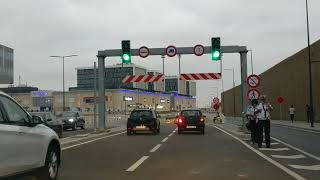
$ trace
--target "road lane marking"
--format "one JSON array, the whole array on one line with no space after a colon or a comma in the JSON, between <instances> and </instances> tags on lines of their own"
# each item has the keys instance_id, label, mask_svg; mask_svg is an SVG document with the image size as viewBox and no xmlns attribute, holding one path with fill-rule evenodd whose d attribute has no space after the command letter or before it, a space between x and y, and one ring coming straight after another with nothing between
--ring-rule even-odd
<instances>
[{"instance_id":1,"label":"road lane marking","mask_svg":"<svg viewBox=\"0 0 320 180\"><path fill-rule=\"evenodd\" d=\"M291 155L287 156L277 155L271 155L272 157L282 159L299 159L306 158L306 156L299 154L301 155Z\"/></svg>"},{"instance_id":2,"label":"road lane marking","mask_svg":"<svg viewBox=\"0 0 320 180\"><path fill-rule=\"evenodd\" d=\"M287 147L291 147L290 148L300 152L303 153L303 154L315 159L320 161L320 157L318 157L310 153L304 151L298 148L293 146L278 139L273 137L271 137L272 139L287 146Z\"/></svg>"},{"instance_id":3,"label":"road lane marking","mask_svg":"<svg viewBox=\"0 0 320 180\"><path fill-rule=\"evenodd\" d=\"M139 167L145 160L149 158L149 156L144 156L141 158L126 170L127 172L131 172L135 171L135 169Z\"/></svg>"},{"instance_id":4,"label":"road lane marking","mask_svg":"<svg viewBox=\"0 0 320 180\"><path fill-rule=\"evenodd\" d=\"M259 150L266 151L287 151L291 149L287 148L259 148Z\"/></svg>"},{"instance_id":5,"label":"road lane marking","mask_svg":"<svg viewBox=\"0 0 320 180\"><path fill-rule=\"evenodd\" d=\"M248 144L244 141L243 141L239 138L229 133L221 128L214 126L217 129L223 132L228 135L237 140L241 143L246 147L254 152L269 162L285 172L294 178L298 180L306 180L306 179L295 172L282 165L276 161L270 158L264 154L254 148Z\"/></svg>"},{"instance_id":6,"label":"road lane marking","mask_svg":"<svg viewBox=\"0 0 320 180\"><path fill-rule=\"evenodd\" d=\"M307 132L320 134L320 131L317 131L305 129L296 127L286 126L288 125L274 124L277 125L279 126L277 127L281 126L279 127L284 127L290 129L296 130L303 131Z\"/></svg>"},{"instance_id":7,"label":"road lane marking","mask_svg":"<svg viewBox=\"0 0 320 180\"><path fill-rule=\"evenodd\" d=\"M161 142L163 142L163 143L167 141L168 139L168 137L164 138Z\"/></svg>"},{"instance_id":8,"label":"road lane marking","mask_svg":"<svg viewBox=\"0 0 320 180\"><path fill-rule=\"evenodd\" d=\"M93 142L103 139L119 135L126 133L126 131L125 131L123 132L122 132L106 136L105 136L98 138L88 141L83 142L78 144L73 145L62 148L62 150L64 150L72 148L83 145Z\"/></svg>"},{"instance_id":9,"label":"road lane marking","mask_svg":"<svg viewBox=\"0 0 320 180\"><path fill-rule=\"evenodd\" d=\"M309 166L297 165L291 165L289 164L290 167L297 169L307 170L320 171L320 165L313 165Z\"/></svg>"},{"instance_id":10,"label":"road lane marking","mask_svg":"<svg viewBox=\"0 0 320 180\"><path fill-rule=\"evenodd\" d=\"M90 137L86 136L88 137L84 137L78 138L74 136L73 136L69 138L73 140L66 141L64 141L62 140L61 144L63 145L75 142L84 140L93 138L98 137L104 136L110 134L110 132L105 132L107 133L98 134ZM118 130L121 131L125 129L121 128ZM72 138L77 138L75 139Z\"/></svg>"},{"instance_id":11,"label":"road lane marking","mask_svg":"<svg viewBox=\"0 0 320 180\"><path fill-rule=\"evenodd\" d=\"M150 151L152 154L154 152L162 146L162 144L159 144L157 145L152 149Z\"/></svg>"},{"instance_id":12,"label":"road lane marking","mask_svg":"<svg viewBox=\"0 0 320 180\"><path fill-rule=\"evenodd\" d=\"M172 133L167 136L171 137L173 134Z\"/></svg>"},{"instance_id":13,"label":"road lane marking","mask_svg":"<svg viewBox=\"0 0 320 180\"><path fill-rule=\"evenodd\" d=\"M272 145L279 145L279 143L275 142L273 143L270 144Z\"/></svg>"}]
</instances>

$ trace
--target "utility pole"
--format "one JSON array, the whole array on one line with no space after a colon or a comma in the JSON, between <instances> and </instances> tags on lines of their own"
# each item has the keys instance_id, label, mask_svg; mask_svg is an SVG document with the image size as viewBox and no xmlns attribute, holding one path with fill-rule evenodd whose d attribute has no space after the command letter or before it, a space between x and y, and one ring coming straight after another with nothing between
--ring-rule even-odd
<instances>
[{"instance_id":1,"label":"utility pole","mask_svg":"<svg viewBox=\"0 0 320 180\"><path fill-rule=\"evenodd\" d=\"M313 91L312 74L312 66L311 56L310 41L310 37L309 20L308 2L308 0L306 0L306 9L307 27L307 32L308 50L308 62L309 80L309 92L310 110L310 117L311 127L314 127L314 112L313 95Z\"/></svg>"},{"instance_id":2,"label":"utility pole","mask_svg":"<svg viewBox=\"0 0 320 180\"><path fill-rule=\"evenodd\" d=\"M97 88L97 84L96 79L97 81L97 76L96 69L97 71L96 66L96 62L94 62L94 131L95 133L97 129L96 114L96 106L97 100L96 96Z\"/></svg>"},{"instance_id":3,"label":"utility pole","mask_svg":"<svg viewBox=\"0 0 320 180\"><path fill-rule=\"evenodd\" d=\"M163 91L166 92L166 88L165 79L166 79L165 74L165 64L164 66L165 60L165 56L163 55L161 56L162 60L163 70L162 72L164 77L163 84Z\"/></svg>"}]
</instances>

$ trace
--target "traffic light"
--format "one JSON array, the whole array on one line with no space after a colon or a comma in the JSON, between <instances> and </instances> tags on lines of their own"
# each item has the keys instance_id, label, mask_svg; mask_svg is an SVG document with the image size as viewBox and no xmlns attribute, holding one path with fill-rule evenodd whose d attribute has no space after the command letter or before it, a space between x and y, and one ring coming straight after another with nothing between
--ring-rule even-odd
<instances>
[{"instance_id":1,"label":"traffic light","mask_svg":"<svg viewBox=\"0 0 320 180\"><path fill-rule=\"evenodd\" d=\"M122 43L122 63L131 63L131 51L130 44L130 40L123 40Z\"/></svg>"},{"instance_id":2,"label":"traffic light","mask_svg":"<svg viewBox=\"0 0 320 180\"><path fill-rule=\"evenodd\" d=\"M211 39L212 46L211 49L211 54L212 60L216 61L221 60L221 44L220 37L215 37Z\"/></svg>"}]
</instances>

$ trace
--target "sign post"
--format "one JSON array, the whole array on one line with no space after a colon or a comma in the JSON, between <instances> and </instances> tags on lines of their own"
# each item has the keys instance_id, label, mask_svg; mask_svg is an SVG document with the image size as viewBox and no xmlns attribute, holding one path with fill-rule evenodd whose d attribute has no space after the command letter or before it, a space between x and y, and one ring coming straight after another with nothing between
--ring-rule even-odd
<instances>
[{"instance_id":1,"label":"sign post","mask_svg":"<svg viewBox=\"0 0 320 180\"><path fill-rule=\"evenodd\" d=\"M282 105L284 102L284 97L280 96L278 96L277 99L278 105L279 103L280 115L280 120L282 120Z\"/></svg>"}]
</instances>

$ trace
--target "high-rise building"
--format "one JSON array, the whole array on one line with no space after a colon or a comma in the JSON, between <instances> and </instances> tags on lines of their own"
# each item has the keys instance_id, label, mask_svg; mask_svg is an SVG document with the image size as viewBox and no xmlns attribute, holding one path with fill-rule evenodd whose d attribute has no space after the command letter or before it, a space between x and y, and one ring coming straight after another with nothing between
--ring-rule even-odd
<instances>
[{"instance_id":1,"label":"high-rise building","mask_svg":"<svg viewBox=\"0 0 320 180\"><path fill-rule=\"evenodd\" d=\"M14 50L11 48L4 46L0 44L0 84L13 84L14 80L14 62L13 64L14 58Z\"/></svg>"}]
</instances>

